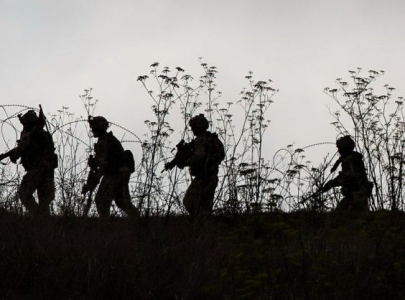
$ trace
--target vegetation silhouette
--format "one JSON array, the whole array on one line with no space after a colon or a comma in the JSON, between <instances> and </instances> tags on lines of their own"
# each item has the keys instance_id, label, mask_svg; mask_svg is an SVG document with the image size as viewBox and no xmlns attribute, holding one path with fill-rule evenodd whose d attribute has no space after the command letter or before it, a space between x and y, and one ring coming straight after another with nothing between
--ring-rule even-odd
<instances>
[{"instance_id":1,"label":"vegetation silhouette","mask_svg":"<svg viewBox=\"0 0 405 300\"><path fill-rule=\"evenodd\" d=\"M332 124L341 135L349 134L353 137L359 151L363 156L368 175L374 186L370 204L372 209L404 210L403 169L404 161L403 157L405 136L404 123L403 97L394 95L395 88L387 84L380 87L375 85L377 80L384 75L384 71L369 70L364 76L360 67L356 70L349 71L350 76L348 80L340 78L336 79L337 88L325 88L325 92L335 101L339 109L330 112L335 120Z\"/></svg>"},{"instance_id":2,"label":"vegetation silhouette","mask_svg":"<svg viewBox=\"0 0 405 300\"><path fill-rule=\"evenodd\" d=\"M351 136L355 145L350 151L362 154L360 177L368 176L374 187L371 193L368 185L368 208L362 199L361 213L350 210L334 211L350 200L343 184L328 172L334 158L327 156L315 167L305 156L304 152L330 142L323 142L299 148L289 145L279 150L270 158L265 157L266 132L269 127L268 113L277 91L270 80L254 81L252 71L246 76L247 84L236 103L220 101L222 95L216 87L217 68L201 61L202 75L195 79L181 68L160 68L158 63L152 64L149 75L138 76L138 80L153 103L152 117L145 121L148 132L140 138L132 131L112 122L121 149L139 145L141 152L139 161L124 180L126 198L133 208L138 207L142 222L135 227L131 219L121 218L122 212L109 199L104 207L84 201L81 188L86 182L89 158L98 147L94 145L94 137L87 116L95 116L98 101L93 98L91 88L80 97L86 112L86 119L64 107L48 117L47 125L55 143L58 163L55 173L56 196L50 205L50 217L37 219L29 216L19 200L19 186L23 172L18 166L7 162L0 166L0 235L1 239L0 288L2 297L10 299L26 298L219 299L285 298L300 299L400 299L404 297L404 238L403 165L404 127L402 98L393 99L393 88L387 85L380 94L373 86L383 72L370 71L365 77L359 70L350 72L351 85L341 79L337 80L338 88L328 88L324 90L337 103L339 111L331 112L338 136ZM199 214L181 204L195 172L185 169L173 168L172 172L159 172L165 167L184 165L177 154L173 157L171 143L180 140L193 141L187 126L192 116L198 116L201 109L208 123L204 130L216 133L224 148L224 159L214 173L218 181L214 195L205 198L210 218L202 224L191 223L184 213ZM21 135L15 123L18 115L37 110L23 105L0 105L3 113L0 130L8 155L10 151L9 138ZM89 184L83 191L94 190L101 198L106 195L104 188ZM341 166L344 175L347 157L342 152L333 169ZM189 151L187 144L179 143L178 153ZM101 167L90 158L90 166L98 173ZM109 219L108 223L100 222L98 216Z\"/></svg>"}]
</instances>

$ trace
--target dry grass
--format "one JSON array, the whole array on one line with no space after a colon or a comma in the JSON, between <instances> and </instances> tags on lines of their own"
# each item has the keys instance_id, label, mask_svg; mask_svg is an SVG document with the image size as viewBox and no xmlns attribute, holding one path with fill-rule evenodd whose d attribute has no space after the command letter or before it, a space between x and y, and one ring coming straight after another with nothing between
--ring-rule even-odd
<instances>
[{"instance_id":1,"label":"dry grass","mask_svg":"<svg viewBox=\"0 0 405 300\"><path fill-rule=\"evenodd\" d=\"M274 214L239 216L215 216L202 226L192 223L185 217L173 217L169 219L152 218L137 225L127 219L113 219L109 225L100 224L98 219L87 219L54 217L40 220L3 213L0 217L0 294L3 299L403 299L405 274L405 215L401 213L375 212L361 216L346 214L298 212L291 214Z\"/></svg>"}]
</instances>

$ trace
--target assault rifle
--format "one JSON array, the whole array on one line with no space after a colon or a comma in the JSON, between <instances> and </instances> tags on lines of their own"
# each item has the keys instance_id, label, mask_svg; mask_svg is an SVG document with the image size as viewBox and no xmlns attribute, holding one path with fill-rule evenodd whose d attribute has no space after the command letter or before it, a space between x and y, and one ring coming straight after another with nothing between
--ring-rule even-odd
<instances>
[{"instance_id":1,"label":"assault rifle","mask_svg":"<svg viewBox=\"0 0 405 300\"><path fill-rule=\"evenodd\" d=\"M309 199L314 198L316 199L319 196L323 193L327 192L328 191L333 187L334 187L333 179L327 182L322 186L318 188L318 190L308 196L304 198L300 201L300 204L303 204L309 200Z\"/></svg>"},{"instance_id":2,"label":"assault rifle","mask_svg":"<svg viewBox=\"0 0 405 300\"><path fill-rule=\"evenodd\" d=\"M90 155L88 161L88 165L90 166L90 170L85 184L82 189L82 194L84 194L84 197L83 202L85 202L85 208L83 213L83 217L87 217L88 214L90 210L92 201L92 197L94 190L98 183L100 178L99 177L96 164L95 159L93 155ZM87 198L86 197L86 193L87 195L88 193Z\"/></svg>"},{"instance_id":3,"label":"assault rifle","mask_svg":"<svg viewBox=\"0 0 405 300\"><path fill-rule=\"evenodd\" d=\"M316 198L321 195L324 192L321 187L320 189L319 189L315 192L304 198L298 203L302 204L305 204L309 199Z\"/></svg>"},{"instance_id":4,"label":"assault rifle","mask_svg":"<svg viewBox=\"0 0 405 300\"><path fill-rule=\"evenodd\" d=\"M0 154L0 161L6 158L11 157L12 157L15 151L15 148L10 150L9 151L2 154Z\"/></svg>"},{"instance_id":5,"label":"assault rifle","mask_svg":"<svg viewBox=\"0 0 405 300\"><path fill-rule=\"evenodd\" d=\"M43 129L44 125L49 133L49 128L48 128L45 115L42 107L40 103L39 107L39 111L38 122L34 127L33 131L37 128ZM10 157L12 162L16 163L16 160L13 156L15 152L16 148L14 148L5 153L1 154L0 155L0 161L6 158ZM19 114L18 117L20 119L20 123L21 121L22 114ZM57 162L57 158L56 156L53 158L56 158L56 162Z\"/></svg>"},{"instance_id":6,"label":"assault rifle","mask_svg":"<svg viewBox=\"0 0 405 300\"><path fill-rule=\"evenodd\" d=\"M50 132L49 128L48 127L47 121L44 113L41 104L39 104L39 122L38 126L41 128L45 127L46 129L46 131Z\"/></svg>"},{"instance_id":7,"label":"assault rifle","mask_svg":"<svg viewBox=\"0 0 405 300\"><path fill-rule=\"evenodd\" d=\"M182 140L176 145L177 151L175 157L170 162L166 163L164 168L162 172L173 169L176 166L182 169L185 167L185 163L188 158L192 156L193 150L193 142L187 143L186 144L184 140Z\"/></svg>"}]
</instances>

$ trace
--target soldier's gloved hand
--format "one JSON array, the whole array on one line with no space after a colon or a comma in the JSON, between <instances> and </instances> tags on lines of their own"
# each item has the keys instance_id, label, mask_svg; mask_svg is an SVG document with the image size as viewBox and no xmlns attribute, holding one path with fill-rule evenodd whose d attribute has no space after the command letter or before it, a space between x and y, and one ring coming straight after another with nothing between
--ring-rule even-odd
<instances>
[{"instance_id":1,"label":"soldier's gloved hand","mask_svg":"<svg viewBox=\"0 0 405 300\"><path fill-rule=\"evenodd\" d=\"M12 161L15 165L17 163L18 157L14 156L16 155L11 155L10 157L11 163Z\"/></svg>"},{"instance_id":2,"label":"soldier's gloved hand","mask_svg":"<svg viewBox=\"0 0 405 300\"><path fill-rule=\"evenodd\" d=\"M172 160L171 162L166 163L164 169L165 170L170 170L174 168L175 164Z\"/></svg>"},{"instance_id":3,"label":"soldier's gloved hand","mask_svg":"<svg viewBox=\"0 0 405 300\"><path fill-rule=\"evenodd\" d=\"M322 193L325 192L329 191L334 185L333 182L333 180L331 180L327 182L320 190Z\"/></svg>"},{"instance_id":4,"label":"soldier's gloved hand","mask_svg":"<svg viewBox=\"0 0 405 300\"><path fill-rule=\"evenodd\" d=\"M88 166L92 168L95 168L96 166L96 161L93 155L90 155L88 159Z\"/></svg>"}]
</instances>

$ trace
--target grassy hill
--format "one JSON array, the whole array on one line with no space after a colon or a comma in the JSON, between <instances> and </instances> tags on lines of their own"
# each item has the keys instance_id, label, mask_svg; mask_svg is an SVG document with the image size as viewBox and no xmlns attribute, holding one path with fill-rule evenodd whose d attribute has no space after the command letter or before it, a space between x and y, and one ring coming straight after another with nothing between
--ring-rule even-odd
<instances>
[{"instance_id":1,"label":"grassy hill","mask_svg":"<svg viewBox=\"0 0 405 300\"><path fill-rule=\"evenodd\" d=\"M4 212L0 214L0 298L5 299L405 299L405 213L380 211L362 215L329 213L299 212L288 214L279 213L238 216L215 216L206 221L203 225L190 222L187 217L155 218L142 220L139 225L126 219L112 219L109 224L100 224L99 219L89 219L54 217L40 220Z\"/></svg>"}]
</instances>

